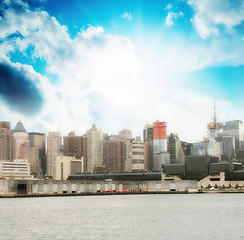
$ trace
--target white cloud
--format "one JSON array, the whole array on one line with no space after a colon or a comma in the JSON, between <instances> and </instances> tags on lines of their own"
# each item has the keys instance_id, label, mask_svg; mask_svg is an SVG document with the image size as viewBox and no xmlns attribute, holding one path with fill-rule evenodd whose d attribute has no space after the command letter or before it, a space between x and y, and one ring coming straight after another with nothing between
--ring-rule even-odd
<instances>
[{"instance_id":1,"label":"white cloud","mask_svg":"<svg viewBox=\"0 0 244 240\"><path fill-rule=\"evenodd\" d=\"M181 11L180 13L169 12L166 18L165 23L166 26L170 26L174 24L173 19L178 19L176 18L181 17L184 15Z\"/></svg>"},{"instance_id":2,"label":"white cloud","mask_svg":"<svg viewBox=\"0 0 244 240\"><path fill-rule=\"evenodd\" d=\"M166 5L165 9L168 10L172 9L173 8L171 4L167 4L169 5Z\"/></svg>"},{"instance_id":3,"label":"white cloud","mask_svg":"<svg viewBox=\"0 0 244 240\"><path fill-rule=\"evenodd\" d=\"M200 69L213 64L223 63L238 61L240 55L244 56L243 49L226 42L224 47L228 52L222 51L223 43L214 42L209 45L192 45L182 40L176 43L160 43L160 47L150 48L151 43L138 50L128 38L115 35L107 34L101 26L90 26L86 29L82 29L74 39L69 36L66 26L62 26L57 20L44 11L33 11L27 8L16 15L14 9L6 10L0 22L0 39L19 31L23 37L3 42L0 46L0 59L7 59L15 49L25 52L29 45L34 47L33 58L41 58L47 62L47 74L57 74L59 80L54 85L44 76L35 72L33 68L23 64L21 65L33 80L37 81L46 102L45 106L38 116L31 119L26 116L13 112L4 105L1 109L1 117L16 122L21 118L28 131L60 131L63 135L74 129L77 133L85 133L92 123L98 123L105 132L116 133L123 128L130 128L135 135L141 135L145 122L154 122L157 118L168 122L168 132L175 132L180 134L180 138L184 140L201 140L201 136L205 133L206 123L212 118L211 111L213 103L212 99L192 93L185 84L190 84L177 79L172 74L181 74ZM218 100L217 105L229 106L224 102ZM174 13L178 17L183 15L180 13Z\"/></svg>"},{"instance_id":4,"label":"white cloud","mask_svg":"<svg viewBox=\"0 0 244 240\"><path fill-rule=\"evenodd\" d=\"M231 30L235 26L239 25L244 19L244 1L220 0L189 0L188 3L190 5L195 9L195 15L192 21L196 28L202 38L207 38L214 34L215 36L219 35L219 28L223 25L227 31Z\"/></svg>"},{"instance_id":5,"label":"white cloud","mask_svg":"<svg viewBox=\"0 0 244 240\"><path fill-rule=\"evenodd\" d=\"M175 14L173 12L169 12L166 19L165 23L168 27L169 26L173 25L173 20L171 19L175 17Z\"/></svg>"},{"instance_id":6,"label":"white cloud","mask_svg":"<svg viewBox=\"0 0 244 240\"><path fill-rule=\"evenodd\" d=\"M32 11L29 9L24 9L16 15L14 9L10 9L4 13L4 17L1 21L1 30L0 37L3 39L7 36L18 31L23 35L23 39L19 38L9 41L3 42L7 47L3 53L1 53L2 59L16 49L18 49L24 52L30 45L34 47L34 57L39 57L43 59L47 62L47 72L59 75L59 80L56 85L52 84L44 77L34 72L33 68L27 70L31 76L37 76L43 94L47 103L37 119L37 121L41 121L45 131L52 130L61 130L66 133L73 129L77 129L83 132L95 121L106 124L108 121L107 117L111 116L111 122L113 117L118 116L118 111L124 111L133 97L138 84L137 74L139 65L131 43L128 39L119 36L104 34L102 27L91 27L82 30L73 40L69 37L66 27L59 24L55 18L51 17L44 11ZM29 128L33 129L37 122L28 120ZM21 116L23 120L27 120L25 116Z\"/></svg>"},{"instance_id":7,"label":"white cloud","mask_svg":"<svg viewBox=\"0 0 244 240\"><path fill-rule=\"evenodd\" d=\"M129 13L125 12L121 17L129 21L132 20L132 16L131 13Z\"/></svg>"},{"instance_id":8,"label":"white cloud","mask_svg":"<svg viewBox=\"0 0 244 240\"><path fill-rule=\"evenodd\" d=\"M85 39L90 38L95 36L97 37L103 32L103 28L101 27L95 27L91 26L86 30L82 31L82 37Z\"/></svg>"}]
</instances>

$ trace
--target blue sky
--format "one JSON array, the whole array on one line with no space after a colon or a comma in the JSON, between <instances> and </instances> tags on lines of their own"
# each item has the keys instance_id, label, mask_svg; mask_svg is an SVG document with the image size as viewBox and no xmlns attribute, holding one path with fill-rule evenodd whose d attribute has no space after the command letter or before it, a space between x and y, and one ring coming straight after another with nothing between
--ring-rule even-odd
<instances>
[{"instance_id":1,"label":"blue sky","mask_svg":"<svg viewBox=\"0 0 244 240\"><path fill-rule=\"evenodd\" d=\"M64 135L73 130L82 135L95 122L107 133L116 133L123 128L131 129L134 135L142 135L142 130L146 122L151 123L157 119L168 122L168 132L178 133L182 140L194 141L201 140L206 133L206 123L212 120L214 99L216 100L218 120L223 121L238 119L244 119L242 108L244 101L243 93L244 59L244 0L192 0L158 1L140 0L130 1L109 0L105 1L93 0L89 1L77 0L42 0L38 1L4 0L0 2L0 102L1 106L0 119L11 121L13 127L20 118L28 131L59 131Z\"/></svg>"}]
</instances>

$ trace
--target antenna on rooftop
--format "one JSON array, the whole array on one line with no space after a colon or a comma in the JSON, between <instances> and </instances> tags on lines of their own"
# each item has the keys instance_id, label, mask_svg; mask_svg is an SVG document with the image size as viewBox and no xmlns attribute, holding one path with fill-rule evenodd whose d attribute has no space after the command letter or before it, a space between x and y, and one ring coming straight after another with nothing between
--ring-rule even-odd
<instances>
[{"instance_id":1,"label":"antenna on rooftop","mask_svg":"<svg viewBox=\"0 0 244 240\"><path fill-rule=\"evenodd\" d=\"M214 118L213 119L215 124L217 122L216 115L216 104L214 99Z\"/></svg>"}]
</instances>

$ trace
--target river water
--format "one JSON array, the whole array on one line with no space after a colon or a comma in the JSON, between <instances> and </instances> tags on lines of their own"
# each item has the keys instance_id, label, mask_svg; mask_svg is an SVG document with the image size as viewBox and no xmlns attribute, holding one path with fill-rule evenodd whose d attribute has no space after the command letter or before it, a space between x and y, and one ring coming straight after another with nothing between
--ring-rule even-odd
<instances>
[{"instance_id":1,"label":"river water","mask_svg":"<svg viewBox=\"0 0 244 240\"><path fill-rule=\"evenodd\" d=\"M70 239L74 240L79 239L132 239L141 240L145 239L194 240L204 240L211 239L215 240L224 239L239 240L244 239L244 194L153 194L151 195L78 196L68 197L22 198L18 198L0 199L0 240L7 240L15 239L22 240L37 240L42 239L59 240Z\"/></svg>"}]
</instances>

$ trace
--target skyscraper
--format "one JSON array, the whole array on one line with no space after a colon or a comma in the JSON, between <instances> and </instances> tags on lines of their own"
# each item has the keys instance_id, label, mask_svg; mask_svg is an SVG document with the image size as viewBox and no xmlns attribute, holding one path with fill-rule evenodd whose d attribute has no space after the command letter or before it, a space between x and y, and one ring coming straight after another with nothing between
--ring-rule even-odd
<instances>
[{"instance_id":1,"label":"skyscraper","mask_svg":"<svg viewBox=\"0 0 244 240\"><path fill-rule=\"evenodd\" d=\"M10 122L0 122L0 160L8 160L12 161L13 159L13 143L14 145L13 138L13 132L10 128Z\"/></svg>"},{"instance_id":2,"label":"skyscraper","mask_svg":"<svg viewBox=\"0 0 244 240\"><path fill-rule=\"evenodd\" d=\"M94 172L95 168L99 168L103 167L103 134L102 130L97 127L96 125L92 125L92 128L87 131L87 172L92 173Z\"/></svg>"},{"instance_id":3,"label":"skyscraper","mask_svg":"<svg viewBox=\"0 0 244 240\"><path fill-rule=\"evenodd\" d=\"M126 146L125 141L110 140L110 141L104 143L103 151L104 159L105 166L108 171L116 173L117 172L124 172L125 170L126 150Z\"/></svg>"},{"instance_id":4,"label":"skyscraper","mask_svg":"<svg viewBox=\"0 0 244 240\"><path fill-rule=\"evenodd\" d=\"M146 124L145 127L145 129L143 129L143 141L145 142L146 140L150 140L148 141L153 142L153 124Z\"/></svg>"},{"instance_id":5,"label":"skyscraper","mask_svg":"<svg viewBox=\"0 0 244 240\"><path fill-rule=\"evenodd\" d=\"M141 140L140 137L136 137L136 138L132 143L132 171L143 171L145 170L144 161L144 144Z\"/></svg>"},{"instance_id":6,"label":"skyscraper","mask_svg":"<svg viewBox=\"0 0 244 240\"><path fill-rule=\"evenodd\" d=\"M143 129L143 133L144 149L145 159L144 157L145 170L147 171L151 171L153 168L153 124L146 124L145 127L145 129Z\"/></svg>"},{"instance_id":7,"label":"skyscraper","mask_svg":"<svg viewBox=\"0 0 244 240\"><path fill-rule=\"evenodd\" d=\"M64 136L63 139L63 155L66 156L73 156L73 158L76 154L76 150L77 152L76 147L77 149L76 142L76 136L74 131L70 131L72 132L68 133L68 136Z\"/></svg>"},{"instance_id":8,"label":"skyscraper","mask_svg":"<svg viewBox=\"0 0 244 240\"><path fill-rule=\"evenodd\" d=\"M153 146L151 141L150 140L146 140L144 143L144 163L145 171L149 171L148 172L152 170L153 168Z\"/></svg>"},{"instance_id":9,"label":"skyscraper","mask_svg":"<svg viewBox=\"0 0 244 240\"><path fill-rule=\"evenodd\" d=\"M233 121L229 121L225 122L224 126L223 127L223 136L231 136L235 137L235 149L238 150L243 148L243 122L240 120L231 120Z\"/></svg>"},{"instance_id":10,"label":"skyscraper","mask_svg":"<svg viewBox=\"0 0 244 240\"><path fill-rule=\"evenodd\" d=\"M28 157L28 153L29 143L28 134L25 129L21 121L18 121L18 122L15 127L14 130L13 136L14 140L14 159L26 159L26 161Z\"/></svg>"},{"instance_id":11,"label":"skyscraper","mask_svg":"<svg viewBox=\"0 0 244 240\"><path fill-rule=\"evenodd\" d=\"M171 133L168 139L168 152L170 155L170 162L171 164L178 163L184 163L185 161L185 156L183 150L182 145L177 134L175 134Z\"/></svg>"},{"instance_id":12,"label":"skyscraper","mask_svg":"<svg viewBox=\"0 0 244 240\"><path fill-rule=\"evenodd\" d=\"M56 132L49 132L49 136L47 138L47 175L50 176L56 176L56 155L57 157L60 153L61 145L61 140L60 133Z\"/></svg>"},{"instance_id":13,"label":"skyscraper","mask_svg":"<svg viewBox=\"0 0 244 240\"><path fill-rule=\"evenodd\" d=\"M161 171L162 169L162 165L164 164L168 164L169 162L170 155L167 152L167 131L166 122L160 122L158 121L153 124L153 171Z\"/></svg>"},{"instance_id":14,"label":"skyscraper","mask_svg":"<svg viewBox=\"0 0 244 240\"><path fill-rule=\"evenodd\" d=\"M36 173L39 174L45 175L46 173L46 162L45 143L45 133L31 132L29 134L28 132L29 138L30 147L34 153L35 154L31 155L36 157Z\"/></svg>"}]
</instances>

